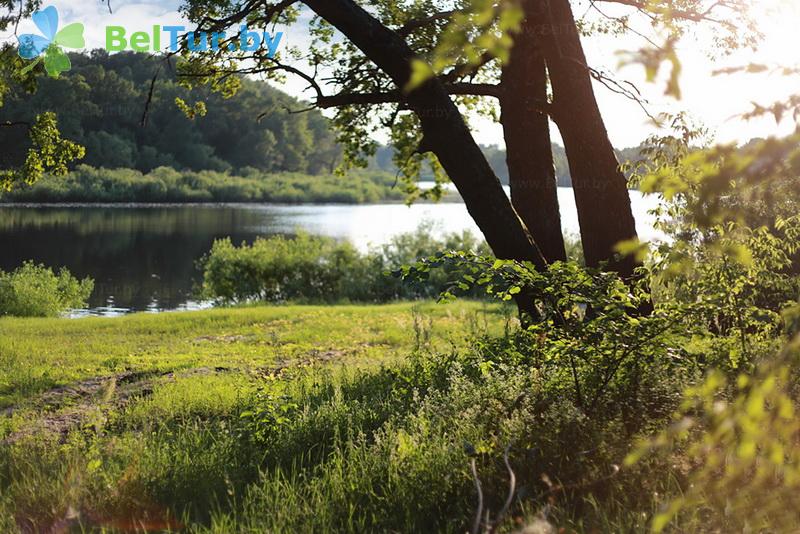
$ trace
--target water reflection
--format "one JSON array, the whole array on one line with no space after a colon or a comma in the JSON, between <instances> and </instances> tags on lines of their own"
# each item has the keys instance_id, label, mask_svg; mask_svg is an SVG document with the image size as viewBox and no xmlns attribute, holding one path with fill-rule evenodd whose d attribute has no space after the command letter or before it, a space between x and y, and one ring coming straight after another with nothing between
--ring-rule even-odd
<instances>
[{"instance_id":1,"label":"water reflection","mask_svg":"<svg viewBox=\"0 0 800 534\"><path fill-rule=\"evenodd\" d=\"M78 314L118 315L132 311L154 311L197 308L205 305L193 299L193 286L199 278L196 263L210 248L215 239L230 237L236 243L251 242L258 236L295 233L298 228L311 233L349 239L362 249L388 241L394 235L413 230L424 221L432 222L436 234L465 230L478 231L463 204L417 205L410 207L398 204L355 206L328 205L298 206L251 205L64 206L0 206L0 269L12 270L28 259L54 267L65 266L78 277L90 276L95 279L95 290L90 300L90 308ZM646 238L653 237L652 226L645 212L654 203L635 193L632 197L641 235ZM562 221L567 232L577 234L577 219L570 189L560 191L562 198Z\"/></svg>"},{"instance_id":2,"label":"water reflection","mask_svg":"<svg viewBox=\"0 0 800 534\"><path fill-rule=\"evenodd\" d=\"M78 277L89 276L95 278L95 290L90 300L90 307L106 316L129 311L176 309L191 305L192 285L197 273L195 262L207 252L215 239L229 236L236 242L251 241L264 232L250 229L268 227L264 214L228 207L184 206L154 207L72 207L1 208L0 213L0 268L9 271L29 259L51 266L65 266Z\"/></svg>"}]
</instances>

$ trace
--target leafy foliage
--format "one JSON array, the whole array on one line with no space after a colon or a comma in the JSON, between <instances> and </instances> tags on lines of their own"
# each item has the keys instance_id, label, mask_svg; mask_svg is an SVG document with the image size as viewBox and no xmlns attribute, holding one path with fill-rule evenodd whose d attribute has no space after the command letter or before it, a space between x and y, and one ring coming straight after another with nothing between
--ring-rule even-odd
<instances>
[{"instance_id":1,"label":"leafy foliage","mask_svg":"<svg viewBox=\"0 0 800 534\"><path fill-rule=\"evenodd\" d=\"M662 226L674 240L659 247L655 254L657 294L663 299L687 303L692 309L690 328L700 328L690 351L697 352L699 346L711 347L711 371L705 381L689 388L673 425L642 446L627 461L634 463L654 450L663 455L682 459L685 481L680 492L668 498L651 526L658 533L673 524L689 530L700 527L728 531L750 530L791 531L798 522L796 513L798 430L794 422L797 405L797 340L780 349L789 336L796 335L800 284L798 276L798 245L800 226L797 216L796 137L755 142L741 149L728 146L687 154L644 179L645 187L662 193L667 200Z\"/></svg>"},{"instance_id":2,"label":"leafy foliage","mask_svg":"<svg viewBox=\"0 0 800 534\"><path fill-rule=\"evenodd\" d=\"M682 494L669 500L654 520L652 527L655 532L662 532L674 518L682 518L683 525L695 525L723 531L761 531L788 532L794 530L800 518L796 504L800 478L800 424L797 417L797 342L777 357L761 365L755 373L742 373L732 382L721 372L712 373L703 383L689 389L673 424L651 441L645 443L627 459L630 464L653 451L676 453L691 460L688 470L688 483Z\"/></svg>"},{"instance_id":3,"label":"leafy foliage","mask_svg":"<svg viewBox=\"0 0 800 534\"><path fill-rule=\"evenodd\" d=\"M358 251L348 242L339 242L331 238L309 236L303 232L293 239L278 237L260 239L251 245L234 246L229 239L216 241L207 257L202 260L203 276L202 292L207 297L227 303L253 301L280 302L290 300L295 301L328 302L343 301L384 302L395 299L429 297L436 294L453 274L448 271L437 272L427 283L406 287L387 272L442 248L486 250L486 245L479 242L468 233L451 235L442 240L432 239L424 225L414 233L401 235L393 239L390 243L365 254Z\"/></svg>"},{"instance_id":4,"label":"leafy foliage","mask_svg":"<svg viewBox=\"0 0 800 534\"><path fill-rule=\"evenodd\" d=\"M657 211L659 227L671 238L653 249L654 280L654 299L681 303L693 307L692 322L687 327L705 337L711 347L711 359L724 370L751 365L758 357L775 349L774 344L786 330L781 314L800 298L800 247L800 220L796 216L799 199L792 178L793 137L786 140L757 141L739 149L729 146L705 150L674 149L671 156L661 155L641 183L643 190L660 194L665 201ZM684 132L684 140L692 137Z\"/></svg>"},{"instance_id":5,"label":"leafy foliage","mask_svg":"<svg viewBox=\"0 0 800 534\"><path fill-rule=\"evenodd\" d=\"M57 275L50 268L28 262L11 273L0 271L0 316L35 317L55 317L70 309L84 307L95 283L89 278L82 280L76 279L64 268Z\"/></svg>"},{"instance_id":6,"label":"leafy foliage","mask_svg":"<svg viewBox=\"0 0 800 534\"><path fill-rule=\"evenodd\" d=\"M38 81L38 90L32 95L14 83L6 96L6 105L0 111L0 121L27 121L31 116L53 110L59 112L62 135L86 147L85 163L99 167L127 167L146 172L161 166L195 170L239 170L250 167L267 172L293 171L313 174L330 173L339 162L340 152L327 120L318 111L294 114L287 112L302 108L303 104L263 83L247 79L239 80L241 87L235 97L201 90L191 92L179 84L173 59L168 67L163 58L128 52L111 55L97 49L89 54L70 54L72 69L57 79L45 78ZM22 160L26 142L24 131L18 128L2 128L0 132L0 142L7 147L4 165L8 167ZM152 85L153 89L152 99L148 96Z\"/></svg>"},{"instance_id":7,"label":"leafy foliage","mask_svg":"<svg viewBox=\"0 0 800 534\"><path fill-rule=\"evenodd\" d=\"M679 202L693 222L702 229L721 223L732 221L743 222L753 227L774 222L776 217L788 217L797 214L793 211L798 201L797 177L800 172L800 151L797 134L783 139L770 139L752 142L741 148L731 145L725 145L702 151L695 151L678 160L675 165L668 165L658 168L642 182L642 189L647 192L660 192L667 199Z\"/></svg>"},{"instance_id":8,"label":"leafy foliage","mask_svg":"<svg viewBox=\"0 0 800 534\"><path fill-rule=\"evenodd\" d=\"M432 51L430 64L423 60L417 60L412 63L412 77L406 90L416 88L432 76L439 75L454 65L465 65L469 67L480 67L486 56L496 58L502 63L508 62L513 44L513 34L519 32L524 16L524 12L519 2L510 0L499 2L488 0L468 0L462 8L453 14Z\"/></svg>"},{"instance_id":9,"label":"leafy foliage","mask_svg":"<svg viewBox=\"0 0 800 534\"><path fill-rule=\"evenodd\" d=\"M85 148L71 141L62 138L56 123L56 114L48 112L37 116L29 131L31 146L27 151L24 162L20 167L7 170L0 170L0 188L9 191L23 183L32 184L39 180L45 173L57 176L64 176L68 171L68 164L77 159L82 158L85 154Z\"/></svg>"},{"instance_id":10,"label":"leafy foliage","mask_svg":"<svg viewBox=\"0 0 800 534\"><path fill-rule=\"evenodd\" d=\"M800 280L797 275L798 238L800 238L800 221L796 218L778 221L773 230L763 227L754 229L732 223L716 227L710 234L711 240L701 243L681 240L660 247L657 263L662 271L655 281L661 298L691 306L693 312L688 327L707 336L717 355L712 357L715 364L725 369L751 365L785 331L782 313L800 298Z\"/></svg>"}]
</instances>

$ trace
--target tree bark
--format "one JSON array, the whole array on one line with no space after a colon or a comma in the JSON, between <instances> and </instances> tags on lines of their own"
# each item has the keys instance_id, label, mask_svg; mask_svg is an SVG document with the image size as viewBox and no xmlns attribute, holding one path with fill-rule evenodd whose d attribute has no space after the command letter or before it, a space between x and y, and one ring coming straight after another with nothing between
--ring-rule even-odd
<instances>
[{"instance_id":1,"label":"tree bark","mask_svg":"<svg viewBox=\"0 0 800 534\"><path fill-rule=\"evenodd\" d=\"M501 76L502 93L500 97L501 118L506 146L506 157L509 174L512 203L548 262L567 259L561 224L548 115L541 112L543 104L547 102L547 76L544 57L530 31L531 20L526 18L521 31L515 38L510 60L503 68Z\"/></svg>"},{"instance_id":2,"label":"tree bark","mask_svg":"<svg viewBox=\"0 0 800 534\"><path fill-rule=\"evenodd\" d=\"M472 136L457 108L439 81L433 79L406 95L409 106L419 117L424 135L421 150L431 151L436 155L463 198L467 208L497 257L531 262L541 269L547 263L503 191L501 185ZM390 77L399 89L404 89L410 78L413 52L400 35L386 27L352 0L302 0L308 7L340 31L372 61Z\"/></svg>"},{"instance_id":3,"label":"tree bark","mask_svg":"<svg viewBox=\"0 0 800 534\"><path fill-rule=\"evenodd\" d=\"M577 207L584 253L587 265L596 266L607 261L608 267L626 278L630 277L637 265L634 257L618 257L614 249L619 242L637 237L626 180L620 169L596 100L589 70L577 27L569 0L526 0L527 17L537 22L531 28L543 50L553 91L551 115L559 128L565 145Z\"/></svg>"}]
</instances>

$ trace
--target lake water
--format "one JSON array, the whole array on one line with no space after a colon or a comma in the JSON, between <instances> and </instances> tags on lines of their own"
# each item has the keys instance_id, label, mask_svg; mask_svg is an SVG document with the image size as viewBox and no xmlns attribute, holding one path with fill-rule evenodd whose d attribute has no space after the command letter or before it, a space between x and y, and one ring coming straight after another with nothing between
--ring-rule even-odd
<instances>
[{"instance_id":1,"label":"lake water","mask_svg":"<svg viewBox=\"0 0 800 534\"><path fill-rule=\"evenodd\" d=\"M309 233L348 239L363 250L387 242L392 236L414 230L422 223L430 223L436 235L465 230L480 234L462 203L406 205L398 204L356 205L298 205L294 206L255 204L196 205L52 206L0 206L0 270L12 270L28 259L54 267L65 266L78 277L90 276L95 279L95 289L87 310L77 310L74 315L114 315L135 311L156 311L199 308L205 305L192 299L193 286L200 277L195 264L210 248L215 239L230 237L236 243L251 242L260 235L291 234L302 228ZM631 197L640 237L649 240L659 237L647 212L657 201L633 191ZM559 193L564 233L578 235L577 214L571 189L561 187Z\"/></svg>"}]
</instances>

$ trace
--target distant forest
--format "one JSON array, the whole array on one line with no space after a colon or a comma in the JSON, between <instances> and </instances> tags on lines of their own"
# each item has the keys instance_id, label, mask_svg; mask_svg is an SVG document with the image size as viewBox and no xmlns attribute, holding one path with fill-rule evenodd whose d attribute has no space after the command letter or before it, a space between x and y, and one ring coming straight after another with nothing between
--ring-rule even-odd
<instances>
[{"instance_id":1,"label":"distant forest","mask_svg":"<svg viewBox=\"0 0 800 534\"><path fill-rule=\"evenodd\" d=\"M244 79L241 91L230 100L209 91L190 91L178 84L175 71L161 69L144 126L142 120L151 85L159 61L147 55L130 52L111 55L96 49L89 54L71 54L72 69L58 79L41 77L36 94L28 94L16 87L5 99L5 104L0 110L0 121L28 121L39 112L52 110L58 113L62 135L85 146L87 156L80 162L94 167L129 168L147 172L159 167L171 167L181 170L200 171L205 170L239 172L250 168L265 172L297 172L311 174L329 173L338 163L340 151L327 119L319 112L289 113L305 106L296 99L261 82ZM20 163L28 143L25 128L2 128L0 142L5 156L17 159L7 163ZM206 102L207 114L190 120L176 105L176 98L181 98L190 106L199 101Z\"/></svg>"},{"instance_id":2,"label":"distant forest","mask_svg":"<svg viewBox=\"0 0 800 534\"><path fill-rule=\"evenodd\" d=\"M506 160L506 151L498 146L492 146L480 145L490 165L502 183L508 186L509 176ZM552 144L556 178L559 186L567 187L571 186L571 181L565 149L560 145L556 143ZM370 168L395 173L397 169L392 162L392 155L393 151L391 147L382 146L370 160ZM641 159L639 146L616 151L620 162L635 161ZM422 178L426 178L424 171ZM429 176L432 180L432 172Z\"/></svg>"},{"instance_id":3,"label":"distant forest","mask_svg":"<svg viewBox=\"0 0 800 534\"><path fill-rule=\"evenodd\" d=\"M59 79L41 77L37 92L29 95L19 86L5 96L5 105L0 108L0 122L28 121L39 112L57 110L62 135L87 147L86 157L80 162L98 168L128 168L147 173L159 167L169 167L182 171L218 171L240 175L287 172L315 175L330 174L341 161L341 150L327 118L317 111L290 113L308 105L263 82L243 78L240 92L230 100L209 91L189 91L178 83L175 71L161 69L144 121L145 107L158 62L148 55L127 52L110 55L101 49L87 54L70 54L73 68ZM25 128L1 128L0 133L0 167L18 165L23 159L29 143ZM505 151L497 146L483 146L484 151L490 164L503 183L508 183ZM396 173L391 147L381 146L369 162L370 169ZM571 185L564 147L554 144L554 159L559 186ZM191 105L198 101L206 102L206 114L190 120L176 104L177 97ZM638 148L620 150L620 160L638 158Z\"/></svg>"}]
</instances>

